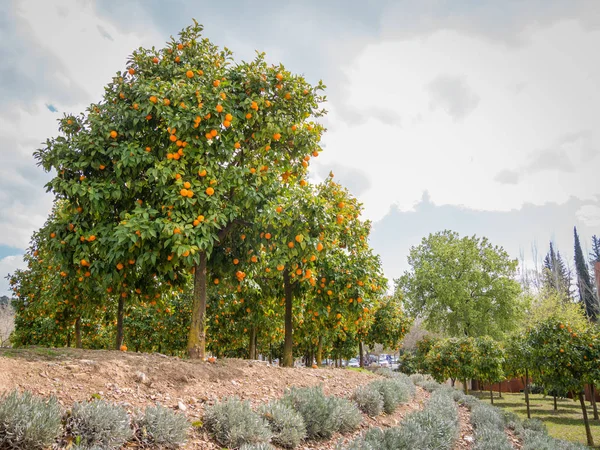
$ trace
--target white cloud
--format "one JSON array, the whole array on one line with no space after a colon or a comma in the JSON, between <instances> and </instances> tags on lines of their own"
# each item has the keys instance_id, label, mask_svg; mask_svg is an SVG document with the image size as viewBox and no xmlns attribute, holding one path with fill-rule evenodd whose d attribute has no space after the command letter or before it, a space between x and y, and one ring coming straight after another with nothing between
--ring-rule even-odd
<instances>
[{"instance_id":1,"label":"white cloud","mask_svg":"<svg viewBox=\"0 0 600 450\"><path fill-rule=\"evenodd\" d=\"M597 121L600 111L600 61L590 56L595 53L595 43L600 42L600 30L583 28L576 20L567 20L543 27L525 28L521 46L508 46L498 41L486 40L476 35L447 30L369 45L343 68L347 79L345 104L330 104L329 131L323 140L328 149L317 164L327 167L337 162L362 170L371 181L371 187L361 197L371 218L380 219L393 203L403 209L410 209L427 189L436 204L457 204L476 209L507 210L520 207L525 203L565 202L571 196L592 200L600 191L595 168L599 165L600 131ZM452 119L452 106L431 109L431 83L441 79L460 80L458 90L466 94L467 102L459 103L458 113L465 112L459 122ZM557 155L574 165L574 170L567 174L557 161L553 166L548 160L534 162L541 150L559 148ZM365 123L349 124L342 120L340 109L349 107L371 117ZM380 120L374 112L389 108L401 117L401 125ZM584 131L587 162L582 164L581 140L565 145L565 138ZM517 177L508 175L533 161L538 167L531 167ZM500 172L500 180L508 179L514 183L502 184L496 178Z\"/></svg>"},{"instance_id":2,"label":"white cloud","mask_svg":"<svg viewBox=\"0 0 600 450\"><path fill-rule=\"evenodd\" d=\"M22 269L26 267L26 265L22 258L22 255L18 255L14 256L8 256L0 259L0 296L8 295L9 297L13 294L10 292L8 280L6 278L8 274L12 274L16 269Z\"/></svg>"}]
</instances>

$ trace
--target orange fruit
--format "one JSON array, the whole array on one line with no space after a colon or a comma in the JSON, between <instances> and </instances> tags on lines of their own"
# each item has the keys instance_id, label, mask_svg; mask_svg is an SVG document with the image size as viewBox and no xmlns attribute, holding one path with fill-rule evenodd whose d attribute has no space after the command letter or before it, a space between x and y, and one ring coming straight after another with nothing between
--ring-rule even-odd
<instances>
[{"instance_id":1,"label":"orange fruit","mask_svg":"<svg viewBox=\"0 0 600 450\"><path fill-rule=\"evenodd\" d=\"M223 127L225 128L229 128L231 126L231 122L226 120L223 123Z\"/></svg>"},{"instance_id":2,"label":"orange fruit","mask_svg":"<svg viewBox=\"0 0 600 450\"><path fill-rule=\"evenodd\" d=\"M155 96L150 96L149 100L151 101L149 102L156 103L157 103L157 97Z\"/></svg>"},{"instance_id":3,"label":"orange fruit","mask_svg":"<svg viewBox=\"0 0 600 450\"><path fill-rule=\"evenodd\" d=\"M207 195L212 196L214 193L214 189L212 187L208 187L205 192L206 192Z\"/></svg>"},{"instance_id":4,"label":"orange fruit","mask_svg":"<svg viewBox=\"0 0 600 450\"><path fill-rule=\"evenodd\" d=\"M207 171L203 169L204 170L199 171L198 174L201 177L203 177L207 175Z\"/></svg>"},{"instance_id":5,"label":"orange fruit","mask_svg":"<svg viewBox=\"0 0 600 450\"><path fill-rule=\"evenodd\" d=\"M264 237L268 240L271 238L271 234L269 233L265 233Z\"/></svg>"},{"instance_id":6,"label":"orange fruit","mask_svg":"<svg viewBox=\"0 0 600 450\"><path fill-rule=\"evenodd\" d=\"M276 79L280 81L283 79L283 75L281 73L277 73L276 75Z\"/></svg>"},{"instance_id":7,"label":"orange fruit","mask_svg":"<svg viewBox=\"0 0 600 450\"><path fill-rule=\"evenodd\" d=\"M291 250L292 247L293 249L295 245L294 242L290 241L289 243L288 241L288 246Z\"/></svg>"},{"instance_id":8,"label":"orange fruit","mask_svg":"<svg viewBox=\"0 0 600 450\"><path fill-rule=\"evenodd\" d=\"M113 130L110 133L110 137L114 139L115 138L117 137L117 132Z\"/></svg>"},{"instance_id":9,"label":"orange fruit","mask_svg":"<svg viewBox=\"0 0 600 450\"><path fill-rule=\"evenodd\" d=\"M220 84L220 80L214 80L213 82L213 86L216 87L218 87Z\"/></svg>"},{"instance_id":10,"label":"orange fruit","mask_svg":"<svg viewBox=\"0 0 600 450\"><path fill-rule=\"evenodd\" d=\"M121 345L120 347L120 351L125 352L127 351L127 346L125 345Z\"/></svg>"},{"instance_id":11,"label":"orange fruit","mask_svg":"<svg viewBox=\"0 0 600 450\"><path fill-rule=\"evenodd\" d=\"M214 129L210 131L210 133L212 137L216 137L218 133L217 130Z\"/></svg>"},{"instance_id":12,"label":"orange fruit","mask_svg":"<svg viewBox=\"0 0 600 450\"><path fill-rule=\"evenodd\" d=\"M171 102L170 101L168 98L164 98L166 99L163 99L163 103L165 106L169 106Z\"/></svg>"},{"instance_id":13,"label":"orange fruit","mask_svg":"<svg viewBox=\"0 0 600 450\"><path fill-rule=\"evenodd\" d=\"M184 188L189 189L191 186L192 185L188 182L184 182Z\"/></svg>"},{"instance_id":14,"label":"orange fruit","mask_svg":"<svg viewBox=\"0 0 600 450\"><path fill-rule=\"evenodd\" d=\"M214 279L214 284L217 285L219 284L219 279L217 278Z\"/></svg>"},{"instance_id":15,"label":"orange fruit","mask_svg":"<svg viewBox=\"0 0 600 450\"><path fill-rule=\"evenodd\" d=\"M105 166L104 165L100 165L99 168L100 170L104 170L105 168Z\"/></svg>"},{"instance_id":16,"label":"orange fruit","mask_svg":"<svg viewBox=\"0 0 600 450\"><path fill-rule=\"evenodd\" d=\"M146 147L145 150L146 152L150 152L151 151L151 147Z\"/></svg>"},{"instance_id":17,"label":"orange fruit","mask_svg":"<svg viewBox=\"0 0 600 450\"><path fill-rule=\"evenodd\" d=\"M280 271L284 270L284 265L280 264L281 265L277 265L277 267L276 267L278 271Z\"/></svg>"},{"instance_id":18,"label":"orange fruit","mask_svg":"<svg viewBox=\"0 0 600 450\"><path fill-rule=\"evenodd\" d=\"M281 213L283 209L281 208L283 207L279 206L276 208L276 212L279 213Z\"/></svg>"},{"instance_id":19,"label":"orange fruit","mask_svg":"<svg viewBox=\"0 0 600 450\"><path fill-rule=\"evenodd\" d=\"M323 248L323 244L319 242L317 245L317 249L318 251L322 251L324 247Z\"/></svg>"},{"instance_id":20,"label":"orange fruit","mask_svg":"<svg viewBox=\"0 0 600 450\"><path fill-rule=\"evenodd\" d=\"M155 64L159 62L159 61L158 57L154 57L152 61L154 62L152 63L156 63Z\"/></svg>"},{"instance_id":21,"label":"orange fruit","mask_svg":"<svg viewBox=\"0 0 600 450\"><path fill-rule=\"evenodd\" d=\"M134 75L135 73L135 69L133 68L129 68L128 72L130 75Z\"/></svg>"},{"instance_id":22,"label":"orange fruit","mask_svg":"<svg viewBox=\"0 0 600 450\"><path fill-rule=\"evenodd\" d=\"M250 119L252 118L252 114L251 113L247 113L245 117L247 118L245 119Z\"/></svg>"},{"instance_id":23,"label":"orange fruit","mask_svg":"<svg viewBox=\"0 0 600 450\"><path fill-rule=\"evenodd\" d=\"M230 121L232 121L233 117L231 114L226 114L225 119L225 120Z\"/></svg>"},{"instance_id":24,"label":"orange fruit","mask_svg":"<svg viewBox=\"0 0 600 450\"><path fill-rule=\"evenodd\" d=\"M193 71L189 70L186 73L186 77L189 78L193 78L194 74Z\"/></svg>"},{"instance_id":25,"label":"orange fruit","mask_svg":"<svg viewBox=\"0 0 600 450\"><path fill-rule=\"evenodd\" d=\"M235 265L239 264L239 260L237 258L233 260L233 264Z\"/></svg>"},{"instance_id":26,"label":"orange fruit","mask_svg":"<svg viewBox=\"0 0 600 450\"><path fill-rule=\"evenodd\" d=\"M51 238L55 238L56 236L56 235L53 231L50 235Z\"/></svg>"},{"instance_id":27,"label":"orange fruit","mask_svg":"<svg viewBox=\"0 0 600 450\"><path fill-rule=\"evenodd\" d=\"M238 149L241 148L241 144L238 142L237 141L234 145L234 148Z\"/></svg>"},{"instance_id":28,"label":"orange fruit","mask_svg":"<svg viewBox=\"0 0 600 450\"><path fill-rule=\"evenodd\" d=\"M122 263L118 263L116 266L117 270L122 270L123 268L124 267Z\"/></svg>"},{"instance_id":29,"label":"orange fruit","mask_svg":"<svg viewBox=\"0 0 600 450\"><path fill-rule=\"evenodd\" d=\"M281 139L281 135L280 133L276 133L273 135L273 139L276 141L279 141Z\"/></svg>"},{"instance_id":30,"label":"orange fruit","mask_svg":"<svg viewBox=\"0 0 600 450\"><path fill-rule=\"evenodd\" d=\"M217 112L220 113L224 110L223 109L222 105L218 104L215 109L216 109Z\"/></svg>"},{"instance_id":31,"label":"orange fruit","mask_svg":"<svg viewBox=\"0 0 600 450\"><path fill-rule=\"evenodd\" d=\"M295 236L295 240L299 243L301 243L303 240L303 235L299 235L301 234Z\"/></svg>"},{"instance_id":32,"label":"orange fruit","mask_svg":"<svg viewBox=\"0 0 600 450\"><path fill-rule=\"evenodd\" d=\"M193 192L192 190L188 190L187 192L187 196L188 198L192 198L193 196Z\"/></svg>"}]
</instances>

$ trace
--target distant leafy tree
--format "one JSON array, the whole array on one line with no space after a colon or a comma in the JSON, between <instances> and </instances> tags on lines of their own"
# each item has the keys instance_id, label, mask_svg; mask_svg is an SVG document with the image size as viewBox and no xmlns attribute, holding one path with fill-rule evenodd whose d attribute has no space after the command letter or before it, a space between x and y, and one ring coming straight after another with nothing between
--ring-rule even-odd
<instances>
[{"instance_id":1,"label":"distant leafy tree","mask_svg":"<svg viewBox=\"0 0 600 450\"><path fill-rule=\"evenodd\" d=\"M468 391L466 380L471 379L475 376L476 372L475 363L475 351L474 339L470 337L464 337L462 338L450 338L439 340L429 351L426 357L428 367L433 378L440 383L450 378L454 386L455 380L465 380L464 386L466 394Z\"/></svg>"},{"instance_id":2,"label":"distant leafy tree","mask_svg":"<svg viewBox=\"0 0 600 450\"><path fill-rule=\"evenodd\" d=\"M590 256L590 263L593 267L596 262L600 262L600 238L595 235L593 236L592 237L592 249L589 256Z\"/></svg>"},{"instance_id":3,"label":"distant leafy tree","mask_svg":"<svg viewBox=\"0 0 600 450\"><path fill-rule=\"evenodd\" d=\"M595 297L593 283L586 263L584 257L576 227L574 229L574 255L577 280L577 285L579 293L579 299L586 312L586 314L591 321L596 321L597 317L600 312L597 298Z\"/></svg>"},{"instance_id":4,"label":"distant leafy tree","mask_svg":"<svg viewBox=\"0 0 600 450\"><path fill-rule=\"evenodd\" d=\"M523 309L519 301L520 287L515 278L517 265L517 260L512 260L503 248L492 245L486 238L470 237L460 237L457 233L448 230L430 235L422 240L421 245L411 248L408 259L411 269L400 278L395 280L395 288L404 294L407 311L415 317L421 316L427 329L456 337L489 335L498 338L515 328Z\"/></svg>"},{"instance_id":5,"label":"distant leafy tree","mask_svg":"<svg viewBox=\"0 0 600 450\"><path fill-rule=\"evenodd\" d=\"M504 361L503 349L498 342L488 336L479 337L474 340L474 344L475 352L473 360L474 364L474 377L490 385L490 396L491 402L493 405L493 394L491 386L494 383L500 382L504 377L503 367Z\"/></svg>"},{"instance_id":6,"label":"distant leafy tree","mask_svg":"<svg viewBox=\"0 0 600 450\"><path fill-rule=\"evenodd\" d=\"M571 282L571 273L559 251L555 251L553 243L550 241L550 248L544 260L542 284L547 290L554 290L562 296L566 300L572 297Z\"/></svg>"}]
</instances>

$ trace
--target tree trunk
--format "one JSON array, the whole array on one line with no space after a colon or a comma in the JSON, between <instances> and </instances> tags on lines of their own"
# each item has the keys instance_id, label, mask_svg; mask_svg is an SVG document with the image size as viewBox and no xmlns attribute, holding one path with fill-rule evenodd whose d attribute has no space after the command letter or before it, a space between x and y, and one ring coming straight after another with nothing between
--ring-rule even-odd
<instances>
[{"instance_id":1,"label":"tree trunk","mask_svg":"<svg viewBox=\"0 0 600 450\"><path fill-rule=\"evenodd\" d=\"M596 401L596 392L595 388L594 383L591 383L590 386L591 401L593 409L593 416L594 420L599 420L598 411Z\"/></svg>"},{"instance_id":2,"label":"tree trunk","mask_svg":"<svg viewBox=\"0 0 600 450\"><path fill-rule=\"evenodd\" d=\"M318 367L320 367L322 363L322 336L319 336L318 341L316 355L316 363Z\"/></svg>"},{"instance_id":3,"label":"tree trunk","mask_svg":"<svg viewBox=\"0 0 600 450\"><path fill-rule=\"evenodd\" d=\"M268 360L269 364L273 364L272 345L270 342L269 347L269 351Z\"/></svg>"},{"instance_id":4,"label":"tree trunk","mask_svg":"<svg viewBox=\"0 0 600 450\"><path fill-rule=\"evenodd\" d=\"M75 328L76 348L81 349L82 347L81 325L81 317L76 317Z\"/></svg>"},{"instance_id":5,"label":"tree trunk","mask_svg":"<svg viewBox=\"0 0 600 450\"><path fill-rule=\"evenodd\" d=\"M491 385L490 388L490 398L492 406L494 404L493 391Z\"/></svg>"},{"instance_id":6,"label":"tree trunk","mask_svg":"<svg viewBox=\"0 0 600 450\"><path fill-rule=\"evenodd\" d=\"M469 380L465 379L464 380L464 391L465 395L468 395L468 388L467 381Z\"/></svg>"},{"instance_id":7,"label":"tree trunk","mask_svg":"<svg viewBox=\"0 0 600 450\"><path fill-rule=\"evenodd\" d=\"M194 282L192 313L192 317L188 339L188 344L187 348L190 359L205 359L206 331L205 327L206 319L207 283L207 254L203 251L199 253L200 259L199 264L195 265Z\"/></svg>"},{"instance_id":8,"label":"tree trunk","mask_svg":"<svg viewBox=\"0 0 600 450\"><path fill-rule=\"evenodd\" d=\"M525 369L525 384L524 391L526 404L527 414L527 418L531 420L530 407L529 397L528 386L528 369Z\"/></svg>"},{"instance_id":9,"label":"tree trunk","mask_svg":"<svg viewBox=\"0 0 600 450\"><path fill-rule=\"evenodd\" d=\"M501 382L498 383L498 388L499 398L502 398L502 395Z\"/></svg>"},{"instance_id":10,"label":"tree trunk","mask_svg":"<svg viewBox=\"0 0 600 450\"><path fill-rule=\"evenodd\" d=\"M71 333L69 332L67 332L67 347L71 347Z\"/></svg>"},{"instance_id":11,"label":"tree trunk","mask_svg":"<svg viewBox=\"0 0 600 450\"><path fill-rule=\"evenodd\" d=\"M362 341L359 341L359 359L360 363L359 364L362 369L364 366L364 358L363 349L363 345Z\"/></svg>"},{"instance_id":12,"label":"tree trunk","mask_svg":"<svg viewBox=\"0 0 600 450\"><path fill-rule=\"evenodd\" d=\"M248 359L251 359L249 360L255 359L256 347L256 328L253 324L250 329L249 338L249 346Z\"/></svg>"},{"instance_id":13,"label":"tree trunk","mask_svg":"<svg viewBox=\"0 0 600 450\"><path fill-rule=\"evenodd\" d=\"M583 391L582 389L579 393L579 398L583 416L586 432L587 442L588 446L593 447L594 445L593 436L592 436L589 422Z\"/></svg>"},{"instance_id":14,"label":"tree trunk","mask_svg":"<svg viewBox=\"0 0 600 450\"><path fill-rule=\"evenodd\" d=\"M292 315L293 297L292 288L287 266L283 271L285 302L285 313L284 326L285 330L284 335L283 366L286 367L293 367L293 319Z\"/></svg>"},{"instance_id":15,"label":"tree trunk","mask_svg":"<svg viewBox=\"0 0 600 450\"><path fill-rule=\"evenodd\" d=\"M553 397L554 411L557 411L557 396L555 392L553 395Z\"/></svg>"},{"instance_id":16,"label":"tree trunk","mask_svg":"<svg viewBox=\"0 0 600 450\"><path fill-rule=\"evenodd\" d=\"M254 345L254 359L257 360L259 359L258 350L258 329L257 331L255 327Z\"/></svg>"},{"instance_id":17,"label":"tree trunk","mask_svg":"<svg viewBox=\"0 0 600 450\"><path fill-rule=\"evenodd\" d=\"M116 350L120 350L121 346L123 343L124 336L123 329L124 305L125 299L119 295L118 300L117 320L116 339Z\"/></svg>"},{"instance_id":18,"label":"tree trunk","mask_svg":"<svg viewBox=\"0 0 600 450\"><path fill-rule=\"evenodd\" d=\"M455 379L453 378L451 378L451 386L454 387L455 385Z\"/></svg>"}]
</instances>

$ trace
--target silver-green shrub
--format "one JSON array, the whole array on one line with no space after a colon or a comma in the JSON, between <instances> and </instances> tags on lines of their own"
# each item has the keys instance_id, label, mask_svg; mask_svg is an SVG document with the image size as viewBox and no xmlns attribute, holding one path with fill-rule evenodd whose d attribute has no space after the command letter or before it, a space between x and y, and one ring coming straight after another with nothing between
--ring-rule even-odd
<instances>
[{"instance_id":1,"label":"silver-green shrub","mask_svg":"<svg viewBox=\"0 0 600 450\"><path fill-rule=\"evenodd\" d=\"M351 432L357 429L362 421L362 416L356 405L348 399L335 397L328 397L329 402L333 405L333 416L336 427L336 431L343 433Z\"/></svg>"},{"instance_id":2,"label":"silver-green shrub","mask_svg":"<svg viewBox=\"0 0 600 450\"><path fill-rule=\"evenodd\" d=\"M372 384L358 387L354 392L352 398L356 403L360 410L371 417L375 417L381 414L384 402L382 395L377 387Z\"/></svg>"},{"instance_id":3,"label":"silver-green shrub","mask_svg":"<svg viewBox=\"0 0 600 450\"><path fill-rule=\"evenodd\" d=\"M284 448L294 448L299 445L302 440L306 437L306 428L303 418L298 412L288 405L281 401L275 401L260 407L259 412L266 421L270 429L273 434L272 438L272 442Z\"/></svg>"},{"instance_id":4,"label":"silver-green shrub","mask_svg":"<svg viewBox=\"0 0 600 450\"><path fill-rule=\"evenodd\" d=\"M297 388L292 388L286 391L282 400L286 404L298 412L302 417L306 426L307 435L308 439L330 439L334 432L345 432L355 429L360 423L362 417L356 405L345 399L339 399L335 397L329 397L325 396L320 385L315 387Z\"/></svg>"},{"instance_id":5,"label":"silver-green shrub","mask_svg":"<svg viewBox=\"0 0 600 450\"><path fill-rule=\"evenodd\" d=\"M61 433L61 413L60 408L55 398L45 400L34 396L26 390L22 395L17 390L0 396L0 448L31 449L42 449L50 446Z\"/></svg>"},{"instance_id":6,"label":"silver-green shrub","mask_svg":"<svg viewBox=\"0 0 600 450\"><path fill-rule=\"evenodd\" d=\"M274 446L268 443L260 443L256 444L246 444L241 447L240 446L240 450L278 450Z\"/></svg>"},{"instance_id":7,"label":"silver-green shrub","mask_svg":"<svg viewBox=\"0 0 600 450\"><path fill-rule=\"evenodd\" d=\"M410 393L408 388L403 382L392 379L384 379L375 381L369 384L379 391L383 401L383 409L386 414L391 414L396 410L400 403L404 403L410 400Z\"/></svg>"},{"instance_id":8,"label":"silver-green shrub","mask_svg":"<svg viewBox=\"0 0 600 450\"><path fill-rule=\"evenodd\" d=\"M586 446L578 443L564 441L552 438L548 435L541 432L526 429L520 436L523 440L523 445L522 450L583 450L590 448Z\"/></svg>"},{"instance_id":9,"label":"silver-green shrub","mask_svg":"<svg viewBox=\"0 0 600 450\"><path fill-rule=\"evenodd\" d=\"M136 418L136 436L138 441L144 445L151 445L160 446L160 448L176 448L185 443L190 424L186 417L160 405L155 406L148 406L141 417Z\"/></svg>"},{"instance_id":10,"label":"silver-green shrub","mask_svg":"<svg viewBox=\"0 0 600 450\"><path fill-rule=\"evenodd\" d=\"M401 426L388 429L384 431L377 429L372 429L346 447L350 450L447 450L453 448L458 432L458 410L451 396L447 391L440 391L433 394L424 410L413 413L406 417Z\"/></svg>"},{"instance_id":11,"label":"silver-green shrub","mask_svg":"<svg viewBox=\"0 0 600 450\"><path fill-rule=\"evenodd\" d=\"M512 446L509 442L506 434L504 430L505 422L505 418L499 410L492 406L478 401L471 409L471 421L474 427L475 441L474 450L511 450Z\"/></svg>"},{"instance_id":12,"label":"silver-green shrub","mask_svg":"<svg viewBox=\"0 0 600 450\"><path fill-rule=\"evenodd\" d=\"M208 408L205 413L204 419L204 423L206 427L220 444L228 447L237 448L245 444L256 444L269 442L271 437L271 433L265 420L252 410L248 401L242 401L236 397L227 399Z\"/></svg>"},{"instance_id":13,"label":"silver-green shrub","mask_svg":"<svg viewBox=\"0 0 600 450\"><path fill-rule=\"evenodd\" d=\"M130 420L126 410L120 407L106 402L102 400L95 400L91 402L75 403L67 420L67 429L69 434L73 436L75 444L80 448L85 449L96 447L101 447L105 449L117 449L134 436L130 424Z\"/></svg>"},{"instance_id":14,"label":"silver-green shrub","mask_svg":"<svg viewBox=\"0 0 600 450\"><path fill-rule=\"evenodd\" d=\"M541 420L537 419L525 419L522 423L523 428L525 429L534 431L545 434L548 434L547 429L545 425Z\"/></svg>"},{"instance_id":15,"label":"silver-green shrub","mask_svg":"<svg viewBox=\"0 0 600 450\"><path fill-rule=\"evenodd\" d=\"M424 380L425 382L425 376L422 374L417 373L409 376L414 385L420 385Z\"/></svg>"}]
</instances>

